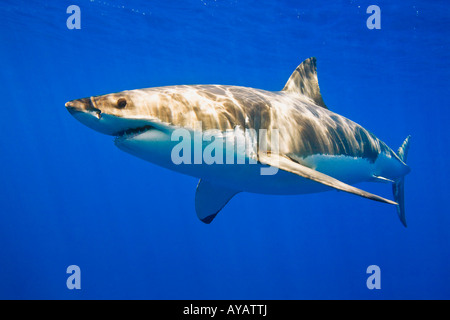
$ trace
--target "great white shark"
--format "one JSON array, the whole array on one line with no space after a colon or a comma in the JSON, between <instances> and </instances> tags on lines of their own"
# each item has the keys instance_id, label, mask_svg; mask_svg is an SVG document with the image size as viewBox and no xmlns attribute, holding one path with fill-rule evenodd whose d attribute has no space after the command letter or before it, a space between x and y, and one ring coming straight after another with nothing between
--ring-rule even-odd
<instances>
[{"instance_id":1,"label":"great white shark","mask_svg":"<svg viewBox=\"0 0 450 320\"><path fill-rule=\"evenodd\" d=\"M201 221L209 223L234 195L242 191L266 194L301 194L335 190L343 191L396 206L399 219L406 226L404 202L404 178L411 170L406 164L410 136L408 136L396 153L372 133L356 123L329 110L324 102L318 85L316 59L310 57L297 67L281 91L273 92L246 87L222 85L181 85L131 90L69 101L65 105L69 112L83 124L99 132L116 137L115 144L122 150L143 159L169 169L199 178L195 199L196 212ZM224 150L234 158L246 159L243 164L193 162L177 163L173 162L173 152L180 140L173 137L174 131L183 129L190 133L192 145L199 142L203 151L208 147L208 142L198 137L198 133L214 136L215 143L223 144ZM367 192L351 185L366 181L392 183L394 201ZM278 170L275 174L261 174L261 169L269 166ZM231 140L236 143L230 147L226 142ZM257 142L265 140L264 149ZM262 133L269 139L261 140Z\"/></svg>"}]
</instances>

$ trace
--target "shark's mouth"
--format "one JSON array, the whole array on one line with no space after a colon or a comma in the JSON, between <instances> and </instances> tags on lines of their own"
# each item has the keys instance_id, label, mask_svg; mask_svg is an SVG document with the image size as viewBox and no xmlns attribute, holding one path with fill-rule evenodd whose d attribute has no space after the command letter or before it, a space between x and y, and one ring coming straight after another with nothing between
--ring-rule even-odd
<instances>
[{"instance_id":1,"label":"shark's mouth","mask_svg":"<svg viewBox=\"0 0 450 320\"><path fill-rule=\"evenodd\" d=\"M130 128L126 130L121 131L115 134L116 136L116 138L126 139L130 139L155 128L150 125L145 125L145 126L134 128Z\"/></svg>"}]
</instances>

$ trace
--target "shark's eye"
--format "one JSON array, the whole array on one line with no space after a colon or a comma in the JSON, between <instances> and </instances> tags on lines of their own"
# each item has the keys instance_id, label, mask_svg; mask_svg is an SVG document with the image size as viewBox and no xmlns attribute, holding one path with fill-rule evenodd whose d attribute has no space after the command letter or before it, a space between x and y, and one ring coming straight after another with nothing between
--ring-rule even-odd
<instances>
[{"instance_id":1,"label":"shark's eye","mask_svg":"<svg viewBox=\"0 0 450 320\"><path fill-rule=\"evenodd\" d=\"M126 99L122 98L118 99L117 103L117 107L120 109L123 109L127 104L127 103Z\"/></svg>"}]
</instances>

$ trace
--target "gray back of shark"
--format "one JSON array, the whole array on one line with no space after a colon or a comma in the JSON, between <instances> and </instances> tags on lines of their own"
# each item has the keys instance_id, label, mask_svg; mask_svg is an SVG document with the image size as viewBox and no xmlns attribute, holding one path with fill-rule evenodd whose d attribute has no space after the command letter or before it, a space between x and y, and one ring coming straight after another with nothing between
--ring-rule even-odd
<instances>
[{"instance_id":1,"label":"gray back of shark","mask_svg":"<svg viewBox=\"0 0 450 320\"><path fill-rule=\"evenodd\" d=\"M233 196L241 191L270 194L297 194L326 191L336 189L378 201L396 205L401 222L406 226L404 203L404 177L411 169L405 164L409 143L409 136L396 153L369 131L350 120L329 110L323 101L318 84L315 58L309 58L298 66L289 79L282 91L274 92L251 88L219 85L184 85L133 90L69 101L66 106L73 116L89 127L103 133L116 136L115 143L119 148L136 156L169 169L200 178L197 188L195 205L198 217L205 223L209 223ZM180 128L189 133L189 145L196 149L195 143L200 143L202 152L207 151L209 142L221 146L227 153L231 150L233 159L244 158L244 163L210 163L190 161L174 164L173 153L180 143L179 136L174 140L174 135ZM392 184L395 202L364 191L350 185L363 181L387 182ZM279 170L275 175L262 175L260 169L269 166ZM264 138L264 148L257 144ZM231 139L234 143L230 149L227 144ZM239 149L236 145L245 145L244 149Z\"/></svg>"}]
</instances>

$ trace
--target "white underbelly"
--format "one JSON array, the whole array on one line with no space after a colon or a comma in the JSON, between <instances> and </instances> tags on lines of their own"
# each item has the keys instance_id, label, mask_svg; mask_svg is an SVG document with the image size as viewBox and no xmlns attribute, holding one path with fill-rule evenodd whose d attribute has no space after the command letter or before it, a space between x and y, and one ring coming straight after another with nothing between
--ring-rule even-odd
<instances>
[{"instance_id":1,"label":"white underbelly","mask_svg":"<svg viewBox=\"0 0 450 320\"><path fill-rule=\"evenodd\" d=\"M202 156L199 163L198 158L194 160L194 146L191 150L191 163L176 163L173 158L172 152L179 141L171 141L171 133L157 130L150 130L132 139L126 140L116 139L116 145L121 149L140 158L171 170L206 180L236 190L255 193L272 194L299 194L321 192L332 189L321 184L288 172L272 168L267 172L277 172L272 175L262 174L261 169L269 167L257 164L251 151L244 155L235 153L237 148L233 148L234 154L234 164L227 160L226 156L229 151L224 148L223 159L222 163L206 164ZM295 159L301 163L349 184L370 180L374 171L375 165L364 159L342 156L314 155L300 159ZM244 163L240 164L237 159ZM204 145L202 152L206 149Z\"/></svg>"}]
</instances>

